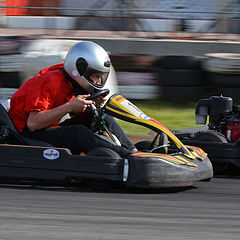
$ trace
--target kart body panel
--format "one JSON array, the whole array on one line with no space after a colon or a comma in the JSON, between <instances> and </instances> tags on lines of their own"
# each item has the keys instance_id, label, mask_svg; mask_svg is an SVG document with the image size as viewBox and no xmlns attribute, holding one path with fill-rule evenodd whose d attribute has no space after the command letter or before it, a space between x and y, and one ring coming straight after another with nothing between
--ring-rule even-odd
<instances>
[{"instance_id":1,"label":"kart body panel","mask_svg":"<svg viewBox=\"0 0 240 240\"><path fill-rule=\"evenodd\" d=\"M194 181L209 179L212 177L211 164L207 157L201 161L196 158L190 161L185 156L170 156L165 154L137 153L130 155L127 159L119 158L119 159L107 157L81 156L71 154L68 149L54 148L31 146L16 145L0 144L0 177L23 179L29 179L63 181L70 179L100 179L123 183L130 187L153 188L191 186Z\"/></svg>"},{"instance_id":2,"label":"kart body panel","mask_svg":"<svg viewBox=\"0 0 240 240\"><path fill-rule=\"evenodd\" d=\"M72 155L68 149L58 148L53 148L33 146L16 145L0 144L0 150L1 154L0 159L0 177L8 177L28 179L41 179L63 181L67 178L100 178L115 181L122 181L123 172L123 159L114 159L99 157L91 157Z\"/></svg>"}]
</instances>

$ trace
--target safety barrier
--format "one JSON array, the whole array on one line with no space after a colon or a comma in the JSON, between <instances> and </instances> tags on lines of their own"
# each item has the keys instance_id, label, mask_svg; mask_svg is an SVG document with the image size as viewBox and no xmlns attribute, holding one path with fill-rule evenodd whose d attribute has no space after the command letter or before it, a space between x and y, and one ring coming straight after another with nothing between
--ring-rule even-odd
<instances>
[{"instance_id":1,"label":"safety barrier","mask_svg":"<svg viewBox=\"0 0 240 240\"><path fill-rule=\"evenodd\" d=\"M240 75L240 54L206 54L200 57L196 56L172 55L155 56L148 54L136 54L110 53L110 57L116 72L116 77L118 85L118 90L129 99L157 99L161 98L170 101L195 101L201 98L207 98L213 95L220 95L231 96L235 101L239 101ZM38 72L40 69L63 61L67 51L76 41L70 40L51 40L43 39L38 40L24 37L14 38L7 38L5 37L0 39L7 47L0 52L0 88L18 88L27 79ZM3 96L3 90L0 92Z\"/></svg>"}]
</instances>

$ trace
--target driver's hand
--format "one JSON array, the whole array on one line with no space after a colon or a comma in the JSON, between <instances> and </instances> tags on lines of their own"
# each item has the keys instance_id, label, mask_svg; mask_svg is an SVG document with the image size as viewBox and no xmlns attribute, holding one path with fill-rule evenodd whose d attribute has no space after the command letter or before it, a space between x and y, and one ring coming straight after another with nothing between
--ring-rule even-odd
<instances>
[{"instance_id":1,"label":"driver's hand","mask_svg":"<svg viewBox=\"0 0 240 240\"><path fill-rule=\"evenodd\" d=\"M107 96L100 96L94 100L96 107L103 107L105 103L107 100Z\"/></svg>"},{"instance_id":2,"label":"driver's hand","mask_svg":"<svg viewBox=\"0 0 240 240\"><path fill-rule=\"evenodd\" d=\"M91 100L86 100L86 99L89 95L89 94L87 95L80 95L76 96L73 100L69 102L70 108L70 112L73 114L77 114L85 112L88 107L89 106L94 102Z\"/></svg>"}]
</instances>

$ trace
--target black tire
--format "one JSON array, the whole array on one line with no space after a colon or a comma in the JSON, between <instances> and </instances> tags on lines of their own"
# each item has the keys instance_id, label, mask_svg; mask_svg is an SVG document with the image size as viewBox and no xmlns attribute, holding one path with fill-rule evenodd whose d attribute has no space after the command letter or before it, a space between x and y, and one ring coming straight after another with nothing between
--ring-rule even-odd
<instances>
[{"instance_id":1,"label":"black tire","mask_svg":"<svg viewBox=\"0 0 240 240\"><path fill-rule=\"evenodd\" d=\"M215 87L230 87L228 88L240 87L240 74L229 74L207 73L208 83Z\"/></svg>"},{"instance_id":2,"label":"black tire","mask_svg":"<svg viewBox=\"0 0 240 240\"><path fill-rule=\"evenodd\" d=\"M202 86L204 82L203 81L202 75L202 71L198 70L194 70L176 69L163 69L158 71L159 81L160 86L165 87L177 86L180 87L200 86Z\"/></svg>"},{"instance_id":3,"label":"black tire","mask_svg":"<svg viewBox=\"0 0 240 240\"><path fill-rule=\"evenodd\" d=\"M162 68L167 69L201 69L201 59L193 56L163 56L161 60Z\"/></svg>"},{"instance_id":4,"label":"black tire","mask_svg":"<svg viewBox=\"0 0 240 240\"><path fill-rule=\"evenodd\" d=\"M228 142L225 136L222 134L212 130L207 130L209 131L198 133L194 138L194 140L200 141L213 142L224 143L228 143ZM226 170L229 165L228 163L218 163L212 162L214 174L216 175L223 174L225 170ZM210 159L211 161L211 158Z\"/></svg>"},{"instance_id":5,"label":"black tire","mask_svg":"<svg viewBox=\"0 0 240 240\"><path fill-rule=\"evenodd\" d=\"M194 138L194 140L203 141L215 142L228 143L228 142L225 136L222 134L213 130L209 130L205 132L201 132L197 134Z\"/></svg>"},{"instance_id":6,"label":"black tire","mask_svg":"<svg viewBox=\"0 0 240 240\"><path fill-rule=\"evenodd\" d=\"M3 88L19 88L21 84L21 81L20 76L18 72L0 72L0 86Z\"/></svg>"},{"instance_id":7,"label":"black tire","mask_svg":"<svg viewBox=\"0 0 240 240\"><path fill-rule=\"evenodd\" d=\"M108 148L103 147L99 147L99 148L94 149L88 152L86 156L93 156L106 157L121 158L119 154L113 150Z\"/></svg>"},{"instance_id":8,"label":"black tire","mask_svg":"<svg viewBox=\"0 0 240 240\"><path fill-rule=\"evenodd\" d=\"M162 87L161 90L161 95L164 100L173 101L196 101L202 98L204 91L203 87Z\"/></svg>"},{"instance_id":9,"label":"black tire","mask_svg":"<svg viewBox=\"0 0 240 240\"><path fill-rule=\"evenodd\" d=\"M116 71L126 71L135 72L133 71L140 72L150 71L152 70L154 65L158 58L154 56L145 54L112 54L111 53L110 58L114 67Z\"/></svg>"},{"instance_id":10,"label":"black tire","mask_svg":"<svg viewBox=\"0 0 240 240\"><path fill-rule=\"evenodd\" d=\"M119 186L120 184L120 183L112 181L101 179L85 179L82 181L85 186L91 189L101 191L105 191L110 190ZM116 152L114 150L103 147L99 147L88 152L86 156L108 157L117 158L121 158L119 154Z\"/></svg>"},{"instance_id":11,"label":"black tire","mask_svg":"<svg viewBox=\"0 0 240 240\"><path fill-rule=\"evenodd\" d=\"M232 87L228 88L227 87L223 88L224 87L220 87L216 89L215 90L216 95L224 95L222 96L228 97L228 96L232 98L235 103L239 103L240 101L240 86L239 88L235 87L236 88Z\"/></svg>"}]
</instances>

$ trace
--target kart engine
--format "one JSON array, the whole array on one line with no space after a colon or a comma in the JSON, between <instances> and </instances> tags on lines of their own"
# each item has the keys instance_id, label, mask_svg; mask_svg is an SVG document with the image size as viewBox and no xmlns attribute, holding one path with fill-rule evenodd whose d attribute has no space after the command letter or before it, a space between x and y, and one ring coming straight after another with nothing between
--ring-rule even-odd
<instances>
[{"instance_id":1,"label":"kart engine","mask_svg":"<svg viewBox=\"0 0 240 240\"><path fill-rule=\"evenodd\" d=\"M209 125L208 123L209 130L213 130L221 133L225 135L229 142L233 142L240 139L240 119L239 121L240 113L240 106L233 106L233 101L231 97L213 96L208 99L204 99L200 100L196 105L195 112L196 124L206 124L207 120L207 116L209 116Z\"/></svg>"}]
</instances>

